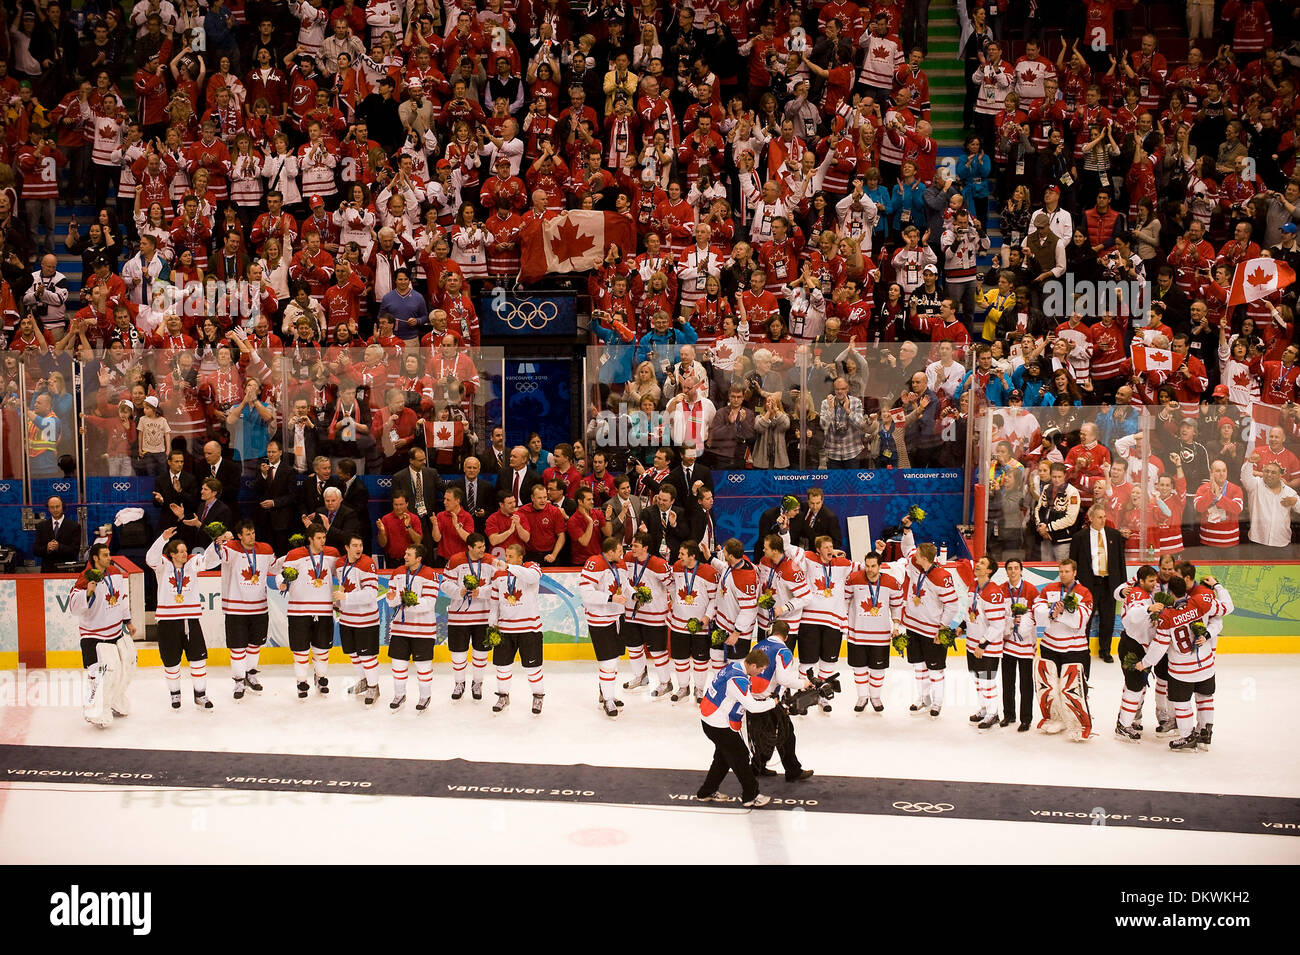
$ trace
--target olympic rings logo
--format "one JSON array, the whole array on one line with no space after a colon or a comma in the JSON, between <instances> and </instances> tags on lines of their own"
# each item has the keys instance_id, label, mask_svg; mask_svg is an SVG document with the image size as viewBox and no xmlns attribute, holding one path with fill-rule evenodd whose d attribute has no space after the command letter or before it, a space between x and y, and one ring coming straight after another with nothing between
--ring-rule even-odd
<instances>
[{"instance_id":1,"label":"olympic rings logo","mask_svg":"<svg viewBox=\"0 0 1300 955\"><path fill-rule=\"evenodd\" d=\"M537 391L538 385L532 381L523 381L521 382L517 382L515 386L517 392L522 393L532 393Z\"/></svg>"},{"instance_id":2,"label":"olympic rings logo","mask_svg":"<svg viewBox=\"0 0 1300 955\"><path fill-rule=\"evenodd\" d=\"M875 475L871 472L867 472L858 472L856 476L859 481L872 481Z\"/></svg>"},{"instance_id":3,"label":"olympic rings logo","mask_svg":"<svg viewBox=\"0 0 1300 955\"><path fill-rule=\"evenodd\" d=\"M117 491L127 491L131 490L132 486L129 482L112 482L112 490Z\"/></svg>"},{"instance_id":4,"label":"olympic rings logo","mask_svg":"<svg viewBox=\"0 0 1300 955\"><path fill-rule=\"evenodd\" d=\"M391 488L392 484L392 480L391 477L382 477L377 480L377 486L384 489Z\"/></svg>"},{"instance_id":5,"label":"olympic rings logo","mask_svg":"<svg viewBox=\"0 0 1300 955\"><path fill-rule=\"evenodd\" d=\"M497 315L511 330L522 331L526 329L540 331L558 317L558 304L553 301L532 302L531 300L511 303L505 303L497 307Z\"/></svg>"},{"instance_id":6,"label":"olympic rings logo","mask_svg":"<svg viewBox=\"0 0 1300 955\"><path fill-rule=\"evenodd\" d=\"M0 492L6 492L11 491L12 485L8 483L2 483L0 486Z\"/></svg>"},{"instance_id":7,"label":"olympic rings logo","mask_svg":"<svg viewBox=\"0 0 1300 955\"><path fill-rule=\"evenodd\" d=\"M72 486L69 482L64 481L62 482L54 482L51 486L54 491L61 493L66 493L71 490Z\"/></svg>"},{"instance_id":8,"label":"olympic rings logo","mask_svg":"<svg viewBox=\"0 0 1300 955\"><path fill-rule=\"evenodd\" d=\"M745 479L745 475L737 473L733 473L728 476L729 483L741 484Z\"/></svg>"},{"instance_id":9,"label":"olympic rings logo","mask_svg":"<svg viewBox=\"0 0 1300 955\"><path fill-rule=\"evenodd\" d=\"M956 809L952 804L944 803L935 804L927 802L914 802L899 801L892 804L893 808L910 813L939 814Z\"/></svg>"}]
</instances>

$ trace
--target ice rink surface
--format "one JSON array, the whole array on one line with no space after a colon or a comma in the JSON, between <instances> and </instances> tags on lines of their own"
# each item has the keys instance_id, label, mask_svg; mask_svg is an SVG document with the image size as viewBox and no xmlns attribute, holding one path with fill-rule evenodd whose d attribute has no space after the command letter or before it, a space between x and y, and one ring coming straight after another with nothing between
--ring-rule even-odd
<instances>
[{"instance_id":1,"label":"ice rink surface","mask_svg":"<svg viewBox=\"0 0 1300 955\"><path fill-rule=\"evenodd\" d=\"M652 807L497 799L90 785L59 779L18 783L0 766L0 863L295 862L687 862L704 852L727 850L740 862L921 863L1136 862L1300 863L1300 835L1211 832L1043 822L1024 823L908 815L859 814L784 807L750 811L688 803ZM433 704L426 713L388 710L392 684L385 672L380 704L367 708L344 692L353 679L348 666L331 666L331 695L298 701L288 666L264 668L265 694L234 703L226 669L210 669L209 690L217 709L203 714L192 703L186 678L183 710L171 711L160 670L140 670L131 688L132 715L104 731L86 724L66 687L79 676L68 671L27 672L0 705L0 745L375 757L396 760L464 760L495 763L652 767L703 772L712 756L693 704L652 700L644 690L621 693L628 703L616 720L597 708L594 663L548 663L545 713L533 717L523 672L516 666L511 708L497 716L490 712L496 681L489 675L483 701L450 702L450 668L436 667ZM885 713L852 713L851 672L841 669L849 694L835 699L833 712L794 719L801 761L821 775L1287 797L1300 797L1300 760L1288 734L1300 680L1298 657L1228 655L1218 661L1214 746L1210 752L1177 755L1155 738L1152 694L1148 691L1142 743L1122 743L1112 733L1122 683L1119 666L1094 663L1091 705L1099 737L1086 743L1003 727L981 734L968 723L975 695L963 662L954 657L940 720L910 715L911 672L896 658L885 687ZM816 798L818 779L789 786L777 777L767 793ZM48 705L15 705L15 687L31 699ZM740 788L730 776L722 790L736 796Z\"/></svg>"}]
</instances>

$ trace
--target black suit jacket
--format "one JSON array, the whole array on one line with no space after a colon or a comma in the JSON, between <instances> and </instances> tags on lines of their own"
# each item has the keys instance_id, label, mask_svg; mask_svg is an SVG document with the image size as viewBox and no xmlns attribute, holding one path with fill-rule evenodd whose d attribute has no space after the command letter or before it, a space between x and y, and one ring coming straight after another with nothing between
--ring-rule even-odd
<instances>
[{"instance_id":1,"label":"black suit jacket","mask_svg":"<svg viewBox=\"0 0 1300 955\"><path fill-rule=\"evenodd\" d=\"M422 489L427 515L431 515L443 509L444 484L438 472L426 466L422 473ZM393 492L400 491L406 496L410 509L418 513L417 503L413 498L412 490L413 482L409 465L393 475L392 488ZM428 521L422 521L426 526Z\"/></svg>"},{"instance_id":2,"label":"black suit jacket","mask_svg":"<svg viewBox=\"0 0 1300 955\"><path fill-rule=\"evenodd\" d=\"M54 534L52 520L47 516L36 525L35 536L35 553L40 558L43 572L52 572L55 564L77 561L81 546L81 529L79 524L65 513L57 535ZM57 546L54 552L48 552L47 545L52 541L56 542Z\"/></svg>"},{"instance_id":3,"label":"black suit jacket","mask_svg":"<svg viewBox=\"0 0 1300 955\"><path fill-rule=\"evenodd\" d=\"M475 504L475 510L472 514L476 532L483 533L487 515L491 513L497 501L493 484L481 474L474 480ZM452 482L447 486L459 488L468 497L467 479L463 476Z\"/></svg>"},{"instance_id":4,"label":"black suit jacket","mask_svg":"<svg viewBox=\"0 0 1300 955\"><path fill-rule=\"evenodd\" d=\"M298 488L299 514L309 514L320 510L324 507L323 492L331 487L342 489L342 484L336 477L331 477L325 481L323 487L318 486L318 480L314 474L309 473ZM291 519L290 524L295 524ZM295 528L295 533L299 532Z\"/></svg>"},{"instance_id":5,"label":"black suit jacket","mask_svg":"<svg viewBox=\"0 0 1300 955\"><path fill-rule=\"evenodd\" d=\"M341 554L345 549L349 539L354 534L364 537L364 529L361 525L361 518L354 509L345 503L340 505L338 512L327 530L326 546L335 547ZM317 520L324 526L324 521L327 511L322 508L315 512Z\"/></svg>"},{"instance_id":6,"label":"black suit jacket","mask_svg":"<svg viewBox=\"0 0 1300 955\"><path fill-rule=\"evenodd\" d=\"M714 551L723 541L718 540L719 530L717 523L717 516L711 511L707 513L697 506L690 513L688 522L690 527L689 540L703 544L706 530L708 526L709 517L713 517L712 543ZM712 552L705 555L706 561L713 556Z\"/></svg>"},{"instance_id":7,"label":"black suit jacket","mask_svg":"<svg viewBox=\"0 0 1300 955\"><path fill-rule=\"evenodd\" d=\"M650 538L647 546L651 554L658 556L660 552L660 542L666 538L669 564L676 561L679 546L687 539L690 532L687 516L684 509L675 505L672 510L676 515L676 524L663 525L660 515L660 510L656 504L642 511L641 519Z\"/></svg>"},{"instance_id":8,"label":"black suit jacket","mask_svg":"<svg viewBox=\"0 0 1300 955\"><path fill-rule=\"evenodd\" d=\"M290 462L291 466L296 470L299 463L306 469L306 473L310 473L312 462L317 453L320 443L317 427L315 424L304 428L303 435L303 462L297 462L293 450L293 444L295 436L293 427L286 422L283 432L277 433L277 437L283 436L283 460Z\"/></svg>"},{"instance_id":9,"label":"black suit jacket","mask_svg":"<svg viewBox=\"0 0 1300 955\"><path fill-rule=\"evenodd\" d=\"M809 552L814 549L814 541L818 536L827 535L831 537L837 550L842 548L842 536L840 519L824 505L810 524L808 518L809 510L806 505L791 525L791 541Z\"/></svg>"},{"instance_id":10,"label":"black suit jacket","mask_svg":"<svg viewBox=\"0 0 1300 955\"><path fill-rule=\"evenodd\" d=\"M369 520L369 491L361 477L354 477L351 483L345 488L343 501L344 505L353 511L359 525L356 529L362 537L365 549L364 553L368 554L372 552L373 523Z\"/></svg>"},{"instance_id":11,"label":"black suit jacket","mask_svg":"<svg viewBox=\"0 0 1300 955\"><path fill-rule=\"evenodd\" d=\"M207 525L215 522L220 523L229 531L233 532L238 519L235 511L219 498L213 501L206 514L203 513L204 503L200 501L196 507L193 516L200 518L200 524L198 528L187 527L185 537L187 544L191 549L206 546L210 543L210 539L203 529Z\"/></svg>"},{"instance_id":12,"label":"black suit jacket","mask_svg":"<svg viewBox=\"0 0 1300 955\"><path fill-rule=\"evenodd\" d=\"M513 493L513 487L514 471L507 465L498 474L496 483L497 501L499 502L505 495ZM531 468L526 468L521 479L520 497L523 503L529 503L531 499L531 490L536 485L542 483L540 478Z\"/></svg>"},{"instance_id":13,"label":"black suit jacket","mask_svg":"<svg viewBox=\"0 0 1300 955\"><path fill-rule=\"evenodd\" d=\"M242 470L240 466L229 459L223 458L218 466L216 477L222 484L221 500L233 510L237 510ZM198 485L208 478L213 476L211 468L204 459L195 464L195 475Z\"/></svg>"},{"instance_id":14,"label":"black suit jacket","mask_svg":"<svg viewBox=\"0 0 1300 955\"><path fill-rule=\"evenodd\" d=\"M756 564L763 556L763 541L768 534L776 532L776 521L781 513L780 506L767 508L760 516L758 524L758 536L753 551L753 559ZM792 533L791 538L793 542L797 542Z\"/></svg>"},{"instance_id":15,"label":"black suit jacket","mask_svg":"<svg viewBox=\"0 0 1300 955\"><path fill-rule=\"evenodd\" d=\"M1112 599L1113 590L1127 579L1124 547L1126 542L1117 529L1107 526L1104 530L1106 542L1108 571L1105 580L1098 580L1093 571L1092 532L1090 527L1086 526L1075 531L1070 548L1070 557L1076 562L1079 581L1092 593L1094 609L1099 607L1102 600Z\"/></svg>"},{"instance_id":16,"label":"black suit jacket","mask_svg":"<svg viewBox=\"0 0 1300 955\"><path fill-rule=\"evenodd\" d=\"M180 503L184 509L184 517L192 516L199 501L198 482L192 473L182 471L179 475L179 494L174 487L170 470L155 477L154 492L163 497L163 503L159 505L161 513L158 528L159 532L168 527L177 526L181 519L176 516L169 507L174 503Z\"/></svg>"},{"instance_id":17,"label":"black suit jacket","mask_svg":"<svg viewBox=\"0 0 1300 955\"><path fill-rule=\"evenodd\" d=\"M687 481L685 477L684 468L680 465L672 469L663 483L673 485L676 492L676 504L685 508L689 513L697 509L697 501L690 487L697 481L702 481L704 487L710 490L714 490L713 476L710 469L698 461L692 467L691 480Z\"/></svg>"},{"instance_id":18,"label":"black suit jacket","mask_svg":"<svg viewBox=\"0 0 1300 955\"><path fill-rule=\"evenodd\" d=\"M255 487L256 514L266 521L269 527L274 530L286 530L293 524L297 511L297 475L287 457L283 457L275 470L274 479L259 475ZM261 502L270 499L274 505L271 509L262 509ZM267 470L268 476L270 469L268 464Z\"/></svg>"}]
</instances>

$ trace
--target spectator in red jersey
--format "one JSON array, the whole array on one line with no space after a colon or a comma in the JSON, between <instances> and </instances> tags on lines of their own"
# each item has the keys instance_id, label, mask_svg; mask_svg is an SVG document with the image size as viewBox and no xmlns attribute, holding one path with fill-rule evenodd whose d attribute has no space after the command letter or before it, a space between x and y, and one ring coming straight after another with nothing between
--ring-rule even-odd
<instances>
[{"instance_id":1,"label":"spectator in red jersey","mask_svg":"<svg viewBox=\"0 0 1300 955\"><path fill-rule=\"evenodd\" d=\"M464 492L458 486L445 489L443 501L444 509L436 514L430 528L430 539L436 546L436 555L434 560L435 566L445 566L446 562L466 549L465 541L474 531L474 523L472 515L463 508Z\"/></svg>"},{"instance_id":2,"label":"spectator in red jersey","mask_svg":"<svg viewBox=\"0 0 1300 955\"><path fill-rule=\"evenodd\" d=\"M393 510L376 521L377 536L376 541L384 555L386 569L396 569L402 565L407 547L421 544L423 540L423 525L419 516L409 509L407 497L404 491L395 490L392 495Z\"/></svg>"}]
</instances>

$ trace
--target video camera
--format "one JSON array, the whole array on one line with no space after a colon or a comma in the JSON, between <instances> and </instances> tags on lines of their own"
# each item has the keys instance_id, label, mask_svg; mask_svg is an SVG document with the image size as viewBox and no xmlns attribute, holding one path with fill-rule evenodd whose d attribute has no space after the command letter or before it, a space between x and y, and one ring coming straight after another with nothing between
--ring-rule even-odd
<instances>
[{"instance_id":1,"label":"video camera","mask_svg":"<svg viewBox=\"0 0 1300 955\"><path fill-rule=\"evenodd\" d=\"M818 705L818 699L832 700L835 694L841 692L841 688L838 671L824 680L812 674L808 675L812 685L805 689L794 691L787 690L781 700L790 715L806 715L808 710Z\"/></svg>"}]
</instances>

